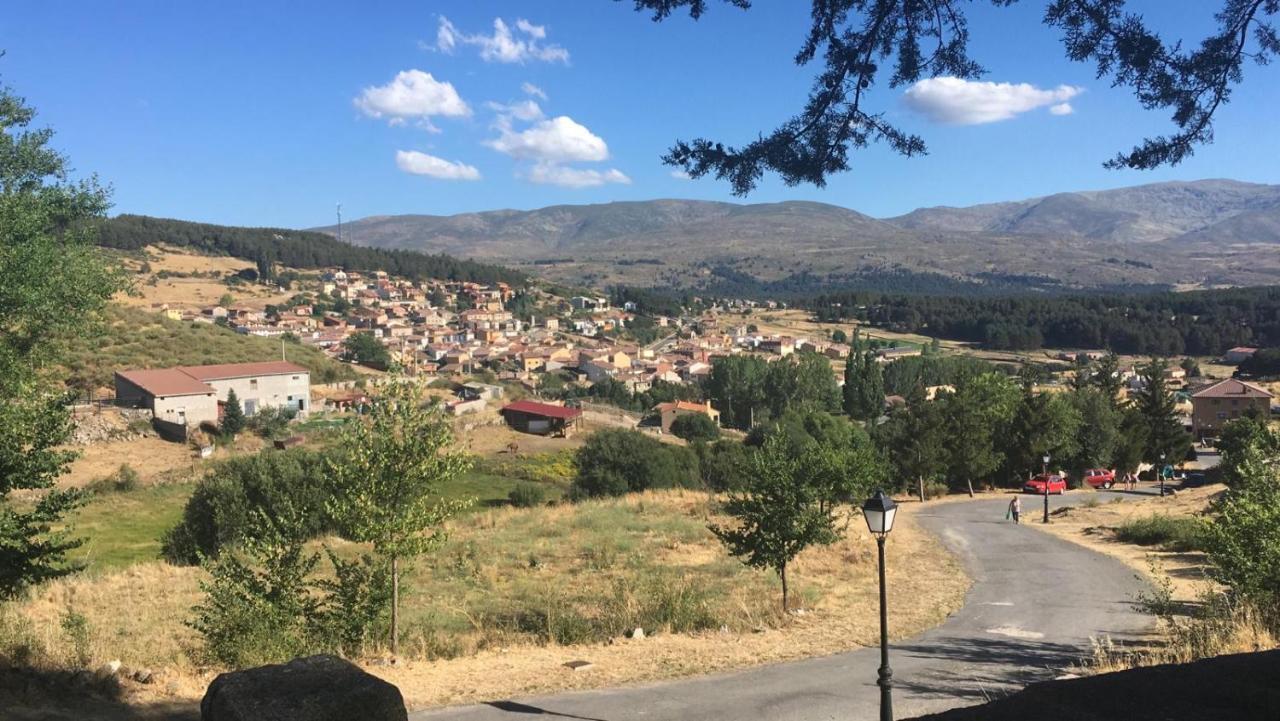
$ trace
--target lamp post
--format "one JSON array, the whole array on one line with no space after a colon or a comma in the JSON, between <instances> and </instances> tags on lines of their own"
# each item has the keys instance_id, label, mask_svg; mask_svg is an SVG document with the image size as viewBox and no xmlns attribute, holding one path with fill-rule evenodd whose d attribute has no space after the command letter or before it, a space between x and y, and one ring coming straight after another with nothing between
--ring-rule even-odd
<instances>
[{"instance_id":1,"label":"lamp post","mask_svg":"<svg viewBox=\"0 0 1280 721\"><path fill-rule=\"evenodd\" d=\"M1048 472L1048 464L1051 458L1047 452L1043 457L1044 479L1043 523L1046 524L1050 523L1049 516L1049 488L1051 479Z\"/></svg>"},{"instance_id":2,"label":"lamp post","mask_svg":"<svg viewBox=\"0 0 1280 721\"><path fill-rule=\"evenodd\" d=\"M881 657L881 662L877 684L880 688L880 721L893 721L891 690L892 686L892 674L888 658L886 577L885 568L885 538L892 529L897 510L895 502L881 490L877 490L864 504L862 508L869 530L876 539L878 548L879 570Z\"/></svg>"}]
</instances>

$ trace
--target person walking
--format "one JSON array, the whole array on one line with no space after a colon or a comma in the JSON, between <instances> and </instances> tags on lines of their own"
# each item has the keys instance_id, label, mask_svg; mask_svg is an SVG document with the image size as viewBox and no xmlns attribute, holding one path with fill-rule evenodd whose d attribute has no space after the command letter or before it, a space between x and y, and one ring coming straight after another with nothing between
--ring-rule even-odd
<instances>
[{"instance_id":1,"label":"person walking","mask_svg":"<svg viewBox=\"0 0 1280 721\"><path fill-rule=\"evenodd\" d=\"M1006 517L1011 517L1015 524L1020 524L1020 514L1021 508L1020 499L1020 495L1015 495L1009 504Z\"/></svg>"}]
</instances>

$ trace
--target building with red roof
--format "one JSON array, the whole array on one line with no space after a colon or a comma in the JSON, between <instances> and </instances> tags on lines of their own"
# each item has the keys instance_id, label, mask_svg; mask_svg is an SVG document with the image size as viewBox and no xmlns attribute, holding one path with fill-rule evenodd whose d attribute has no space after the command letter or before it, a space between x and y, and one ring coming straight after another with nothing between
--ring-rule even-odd
<instances>
[{"instance_id":1,"label":"building with red roof","mask_svg":"<svg viewBox=\"0 0 1280 721\"><path fill-rule=\"evenodd\" d=\"M499 411L510 427L519 431L532 434L568 437L578 428L582 417L582 409L528 400L519 400L505 406Z\"/></svg>"}]
</instances>

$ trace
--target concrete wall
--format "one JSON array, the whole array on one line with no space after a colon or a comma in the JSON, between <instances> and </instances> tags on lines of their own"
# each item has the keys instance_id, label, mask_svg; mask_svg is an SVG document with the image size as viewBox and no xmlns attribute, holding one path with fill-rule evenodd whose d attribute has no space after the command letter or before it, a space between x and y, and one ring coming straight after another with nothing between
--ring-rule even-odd
<instances>
[{"instance_id":1,"label":"concrete wall","mask_svg":"<svg viewBox=\"0 0 1280 721\"><path fill-rule=\"evenodd\" d=\"M247 415L251 415L261 409L268 407L285 407L299 411L300 416L306 415L311 409L309 373L301 372L294 374L261 376L207 381L217 392L217 400L225 401L230 390L234 389Z\"/></svg>"},{"instance_id":2,"label":"concrete wall","mask_svg":"<svg viewBox=\"0 0 1280 721\"><path fill-rule=\"evenodd\" d=\"M180 424L184 422L194 427L206 421L217 422L218 418L217 400L212 393L203 395L163 396L155 397L152 402L152 409L154 417L162 421Z\"/></svg>"}]
</instances>

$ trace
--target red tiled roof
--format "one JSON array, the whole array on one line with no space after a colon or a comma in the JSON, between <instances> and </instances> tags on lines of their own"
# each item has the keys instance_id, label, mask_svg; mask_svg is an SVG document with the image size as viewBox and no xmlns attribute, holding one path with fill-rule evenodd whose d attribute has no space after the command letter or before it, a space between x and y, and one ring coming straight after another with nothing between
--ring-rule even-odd
<instances>
[{"instance_id":1,"label":"red tiled roof","mask_svg":"<svg viewBox=\"0 0 1280 721\"><path fill-rule=\"evenodd\" d=\"M178 369L171 368L167 369L117 371L116 375L152 395L160 397L169 396L201 395L213 393L213 388Z\"/></svg>"},{"instance_id":2,"label":"red tiled roof","mask_svg":"<svg viewBox=\"0 0 1280 721\"><path fill-rule=\"evenodd\" d=\"M1261 387L1232 378L1221 381L1194 393L1192 398L1226 398L1230 397L1251 398L1270 398L1274 395Z\"/></svg>"},{"instance_id":3,"label":"red tiled roof","mask_svg":"<svg viewBox=\"0 0 1280 721\"><path fill-rule=\"evenodd\" d=\"M294 374L310 372L305 367L285 361L260 362L177 367L177 370L201 381L217 380L255 376Z\"/></svg>"},{"instance_id":4,"label":"red tiled roof","mask_svg":"<svg viewBox=\"0 0 1280 721\"><path fill-rule=\"evenodd\" d=\"M580 409L525 400L519 400L502 407L501 412L513 411L526 414L566 420L581 416L582 412Z\"/></svg>"}]
</instances>

